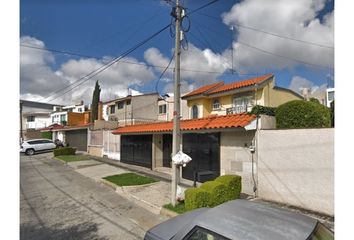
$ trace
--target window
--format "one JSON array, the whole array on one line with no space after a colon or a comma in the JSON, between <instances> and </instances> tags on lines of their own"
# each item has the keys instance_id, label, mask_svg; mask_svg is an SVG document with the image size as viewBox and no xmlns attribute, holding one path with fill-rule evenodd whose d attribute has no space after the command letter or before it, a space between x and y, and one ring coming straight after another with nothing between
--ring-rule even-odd
<instances>
[{"instance_id":1,"label":"window","mask_svg":"<svg viewBox=\"0 0 354 240\"><path fill-rule=\"evenodd\" d=\"M330 91L332 92L328 92L328 101L330 101L330 102L334 100L334 91Z\"/></svg>"},{"instance_id":2,"label":"window","mask_svg":"<svg viewBox=\"0 0 354 240\"><path fill-rule=\"evenodd\" d=\"M193 105L192 108L192 119L194 119L198 118L198 106L197 105Z\"/></svg>"},{"instance_id":3,"label":"window","mask_svg":"<svg viewBox=\"0 0 354 240\"><path fill-rule=\"evenodd\" d=\"M118 109L120 109L124 108L124 102L122 101L120 102L118 102L117 105Z\"/></svg>"},{"instance_id":4,"label":"window","mask_svg":"<svg viewBox=\"0 0 354 240\"><path fill-rule=\"evenodd\" d=\"M212 108L213 110L217 110L220 109L220 103L218 99L214 99L212 102Z\"/></svg>"},{"instance_id":5,"label":"window","mask_svg":"<svg viewBox=\"0 0 354 240\"><path fill-rule=\"evenodd\" d=\"M34 122L35 120L35 116L28 116L27 118L27 122Z\"/></svg>"},{"instance_id":6,"label":"window","mask_svg":"<svg viewBox=\"0 0 354 240\"><path fill-rule=\"evenodd\" d=\"M191 231L183 240L222 240L229 240L229 239L219 234L213 232L209 230L196 226Z\"/></svg>"},{"instance_id":7,"label":"window","mask_svg":"<svg viewBox=\"0 0 354 240\"><path fill-rule=\"evenodd\" d=\"M115 113L115 105L111 105L113 106L110 106L110 113L113 114Z\"/></svg>"},{"instance_id":8,"label":"window","mask_svg":"<svg viewBox=\"0 0 354 240\"><path fill-rule=\"evenodd\" d=\"M160 105L159 108L159 114L166 114L166 104L162 105Z\"/></svg>"},{"instance_id":9,"label":"window","mask_svg":"<svg viewBox=\"0 0 354 240\"><path fill-rule=\"evenodd\" d=\"M78 112L82 112L82 108L78 108Z\"/></svg>"},{"instance_id":10,"label":"window","mask_svg":"<svg viewBox=\"0 0 354 240\"><path fill-rule=\"evenodd\" d=\"M129 98L126 102L126 105L130 105L131 104L131 100Z\"/></svg>"},{"instance_id":11,"label":"window","mask_svg":"<svg viewBox=\"0 0 354 240\"><path fill-rule=\"evenodd\" d=\"M60 117L60 122L62 122L66 121L66 115L65 114L61 114Z\"/></svg>"},{"instance_id":12,"label":"window","mask_svg":"<svg viewBox=\"0 0 354 240\"><path fill-rule=\"evenodd\" d=\"M233 114L234 113L250 112L251 111L254 104L254 98L252 96L249 96L245 97L235 98L233 102L234 104Z\"/></svg>"}]
</instances>

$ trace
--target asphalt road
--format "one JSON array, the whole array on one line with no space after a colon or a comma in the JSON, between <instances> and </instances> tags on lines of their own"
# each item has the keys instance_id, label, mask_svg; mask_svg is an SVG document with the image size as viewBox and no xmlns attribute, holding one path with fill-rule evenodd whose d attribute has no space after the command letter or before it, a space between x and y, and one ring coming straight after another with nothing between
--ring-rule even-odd
<instances>
[{"instance_id":1,"label":"asphalt road","mask_svg":"<svg viewBox=\"0 0 354 240\"><path fill-rule=\"evenodd\" d=\"M111 189L79 174L69 167L56 160L51 159L52 153L45 153L32 156L25 156L21 155L20 160L20 239L32 240L51 239L55 240L64 239L99 239L103 240L110 239L142 239L146 230L166 219L158 215L155 215L120 196Z\"/></svg>"}]
</instances>

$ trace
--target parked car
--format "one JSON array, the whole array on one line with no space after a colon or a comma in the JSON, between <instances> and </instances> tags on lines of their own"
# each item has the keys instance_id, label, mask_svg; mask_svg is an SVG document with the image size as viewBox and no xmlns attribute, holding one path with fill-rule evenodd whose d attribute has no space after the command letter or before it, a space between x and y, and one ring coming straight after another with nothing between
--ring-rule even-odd
<instances>
[{"instance_id":1,"label":"parked car","mask_svg":"<svg viewBox=\"0 0 354 240\"><path fill-rule=\"evenodd\" d=\"M20 152L24 153L27 155L32 155L36 153L36 152L45 151L51 150L56 148L57 147L55 143L52 141L48 139L31 139L33 140L28 140L23 142L21 145L21 147Z\"/></svg>"},{"instance_id":2,"label":"parked car","mask_svg":"<svg viewBox=\"0 0 354 240\"><path fill-rule=\"evenodd\" d=\"M264 204L242 200L234 200L225 203L213 208L202 208L191 211L168 220L158 225L147 231L144 238L146 240L165 240L169 239L174 240L211 240L227 240L231 239L254 240L285 240L329 240L334 239L333 232L328 229L322 224L315 219L296 213Z\"/></svg>"}]
</instances>

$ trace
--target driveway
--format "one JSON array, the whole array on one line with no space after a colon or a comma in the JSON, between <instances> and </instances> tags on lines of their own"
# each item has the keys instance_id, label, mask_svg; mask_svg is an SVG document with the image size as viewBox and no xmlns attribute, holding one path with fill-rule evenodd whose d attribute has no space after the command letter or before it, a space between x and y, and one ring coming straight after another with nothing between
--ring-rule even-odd
<instances>
[{"instance_id":1,"label":"driveway","mask_svg":"<svg viewBox=\"0 0 354 240\"><path fill-rule=\"evenodd\" d=\"M76 172L71 168L56 160L51 159L53 153L45 153L32 156L20 156L20 239L111 239L142 239L146 230L167 219L161 216L156 215L118 195L108 187L97 183L91 179L83 176Z\"/></svg>"}]
</instances>

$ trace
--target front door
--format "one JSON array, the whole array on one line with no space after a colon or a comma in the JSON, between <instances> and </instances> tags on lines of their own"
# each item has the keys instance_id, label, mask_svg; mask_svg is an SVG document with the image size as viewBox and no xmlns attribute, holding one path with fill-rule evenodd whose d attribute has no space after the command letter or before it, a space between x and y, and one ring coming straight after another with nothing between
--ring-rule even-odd
<instances>
[{"instance_id":1,"label":"front door","mask_svg":"<svg viewBox=\"0 0 354 240\"><path fill-rule=\"evenodd\" d=\"M182 173L182 177L191 180L195 178L201 182L214 179L220 175L220 133L209 133L201 134L191 133L189 134L183 134L183 152L190 156L192 159L192 161L188 163L186 167L184 167Z\"/></svg>"},{"instance_id":2,"label":"front door","mask_svg":"<svg viewBox=\"0 0 354 240\"><path fill-rule=\"evenodd\" d=\"M171 163L172 159L171 160L172 146L172 135L170 134L164 134L163 137L163 167L171 167Z\"/></svg>"}]
</instances>

